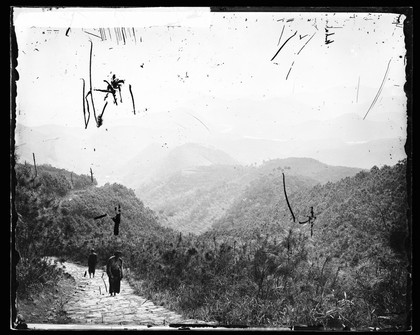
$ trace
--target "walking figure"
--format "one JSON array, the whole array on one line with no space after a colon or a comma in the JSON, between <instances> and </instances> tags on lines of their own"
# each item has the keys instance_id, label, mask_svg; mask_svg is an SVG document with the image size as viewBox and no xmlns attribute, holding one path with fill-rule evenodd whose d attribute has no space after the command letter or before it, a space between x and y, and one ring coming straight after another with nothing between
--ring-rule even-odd
<instances>
[{"instance_id":1,"label":"walking figure","mask_svg":"<svg viewBox=\"0 0 420 335\"><path fill-rule=\"evenodd\" d=\"M115 296L117 294L116 293L120 294L120 284L121 280L123 277L123 260L119 257L121 256L121 252L120 251L116 251L113 256L110 257L107 262L107 266L106 270L109 280L109 292L111 296Z\"/></svg>"},{"instance_id":2,"label":"walking figure","mask_svg":"<svg viewBox=\"0 0 420 335\"><path fill-rule=\"evenodd\" d=\"M94 249L92 247L91 252L88 258L88 267L89 277L90 279L92 275L94 278L95 272L97 261L97 254L96 254Z\"/></svg>"}]
</instances>

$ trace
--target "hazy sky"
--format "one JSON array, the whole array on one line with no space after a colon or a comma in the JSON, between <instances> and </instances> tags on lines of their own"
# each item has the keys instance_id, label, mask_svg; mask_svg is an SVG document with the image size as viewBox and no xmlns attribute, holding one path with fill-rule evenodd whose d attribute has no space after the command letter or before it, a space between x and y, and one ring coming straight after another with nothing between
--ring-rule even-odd
<instances>
[{"instance_id":1,"label":"hazy sky","mask_svg":"<svg viewBox=\"0 0 420 335\"><path fill-rule=\"evenodd\" d=\"M156 136L164 138L168 130L179 132L181 142L196 141L207 136L225 135L282 140L293 138L294 127L316 120L329 120L351 112L354 118L363 118L369 110L366 119L389 122L390 137L395 137L395 124L400 130L399 136L405 139L406 99L403 87L405 80L405 51L403 25L405 17L397 14L365 13L265 12L211 13L208 8L93 9L79 8L52 9L14 8L14 20L19 50L17 70L20 76L17 86L17 122L29 126L53 124L83 129L82 78L86 80L86 93L89 85L89 51L93 42L92 81L94 89L105 89L112 73L126 82L122 85L122 103L114 105L110 96L104 115L104 125L98 130L92 116L86 134L114 125L126 125L157 130ZM95 107L99 114L105 102L103 93L94 91ZM129 86L131 86L136 108L136 116L133 112ZM115 27L124 27L124 36L117 37ZM298 138L305 138L305 132L301 132Z\"/></svg>"}]
</instances>

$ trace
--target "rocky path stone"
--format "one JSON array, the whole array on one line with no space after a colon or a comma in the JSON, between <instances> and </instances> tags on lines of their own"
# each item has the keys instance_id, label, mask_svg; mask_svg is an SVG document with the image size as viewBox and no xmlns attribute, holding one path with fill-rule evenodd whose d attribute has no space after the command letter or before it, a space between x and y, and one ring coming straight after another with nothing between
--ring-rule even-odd
<instances>
[{"instance_id":1,"label":"rocky path stone","mask_svg":"<svg viewBox=\"0 0 420 335\"><path fill-rule=\"evenodd\" d=\"M69 262L65 262L56 264L66 272L72 276L75 280L74 294L70 295L69 299L63 308L74 323L97 324L136 325L163 326L173 323L205 323L202 321L184 318L180 315L165 308L158 306L144 298L134 293L133 289L124 278L121 282L120 294L111 297L107 291L108 287L108 278L106 272L102 269L97 269L94 278L90 278L88 273L84 276L87 266L83 266Z\"/></svg>"}]
</instances>

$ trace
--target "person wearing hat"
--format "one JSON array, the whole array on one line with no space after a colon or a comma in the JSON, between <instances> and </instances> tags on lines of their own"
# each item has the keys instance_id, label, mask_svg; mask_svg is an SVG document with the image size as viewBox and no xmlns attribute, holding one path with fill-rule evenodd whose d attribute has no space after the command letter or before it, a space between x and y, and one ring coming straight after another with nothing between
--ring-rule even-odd
<instances>
[{"instance_id":1,"label":"person wearing hat","mask_svg":"<svg viewBox=\"0 0 420 335\"><path fill-rule=\"evenodd\" d=\"M121 256L121 252L120 251L116 251L113 256L112 256L108 259L107 264L106 270L109 280L109 292L111 296L116 294L116 293L120 294L120 284L121 280L123 277L123 261L120 256Z\"/></svg>"},{"instance_id":2,"label":"person wearing hat","mask_svg":"<svg viewBox=\"0 0 420 335\"><path fill-rule=\"evenodd\" d=\"M89 277L90 279L92 274L94 278L95 272L97 261L97 254L96 254L94 249L92 247L91 252L88 258L88 267Z\"/></svg>"}]
</instances>

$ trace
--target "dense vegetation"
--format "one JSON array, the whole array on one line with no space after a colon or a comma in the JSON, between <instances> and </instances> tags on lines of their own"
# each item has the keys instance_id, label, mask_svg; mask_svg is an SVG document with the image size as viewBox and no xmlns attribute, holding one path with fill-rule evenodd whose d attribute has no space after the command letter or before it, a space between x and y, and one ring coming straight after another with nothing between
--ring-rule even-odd
<instances>
[{"instance_id":1,"label":"dense vegetation","mask_svg":"<svg viewBox=\"0 0 420 335\"><path fill-rule=\"evenodd\" d=\"M246 187L253 181L261 177L284 170L288 176L304 176L309 186L313 186L318 183L334 182L348 176L353 176L362 169L344 167L330 166L309 158L288 158L267 161L260 166L221 165L201 166L174 172L168 178L161 178L157 181L147 183L135 189L136 193L144 202L158 213L162 224L185 233L202 234L211 228L214 222L223 217L235 200L239 198ZM255 226L259 224L251 223Z\"/></svg>"},{"instance_id":2,"label":"dense vegetation","mask_svg":"<svg viewBox=\"0 0 420 335\"><path fill-rule=\"evenodd\" d=\"M130 247L134 247L134 242L145 236L152 242L154 238L165 239L167 230L156 223L154 213L148 209L135 197L134 192L118 184L107 184L101 187L96 187L97 181L86 175L79 175L60 169L45 165L38 166L35 173L34 166L27 164L17 164L15 168L16 174L16 191L15 202L18 218L16 230L16 247L20 254L20 261L17 267L17 279L20 283L18 293L19 297L26 297L47 283L53 283L57 278L58 272L48 268L48 264L41 257L53 255L85 262L87 253L91 247L95 247L100 255L100 260L102 264L112 255L116 248L120 248L125 251ZM120 228L121 239L113 235L113 221L108 217L94 221L95 216L106 213L110 216L114 216L114 207L119 204L123 207L124 221Z\"/></svg>"},{"instance_id":3,"label":"dense vegetation","mask_svg":"<svg viewBox=\"0 0 420 335\"><path fill-rule=\"evenodd\" d=\"M385 166L381 169L374 167L368 172L362 171L354 177L347 177L338 182L310 187L300 178L287 178L286 183L289 194L289 200L298 221L304 221L312 205L316 217L312 239L310 235L310 226L293 223L282 192L282 181L280 173L264 176L250 186L244 194L230 209L226 215L216 223L213 230L207 234L219 240L234 241L240 244L261 246L261 239L267 246L262 248L265 255L264 286L269 297L276 296L276 302L289 298L289 306L293 307L299 318L306 314L309 319L299 321L325 322L334 316L354 326L366 325L378 322L402 322L405 310L407 263L406 255L407 211L406 180L406 163L402 162L393 167ZM273 255L272 249L284 244L290 235L303 238L296 246L304 249L295 255L302 263L293 265L293 270L288 274L291 285L287 294L277 283L279 277L278 270L283 268L286 262L277 254ZM277 308L284 308L284 303Z\"/></svg>"},{"instance_id":4,"label":"dense vegetation","mask_svg":"<svg viewBox=\"0 0 420 335\"><path fill-rule=\"evenodd\" d=\"M142 186L138 189L137 194L143 196L145 200L159 215L162 224L187 234L190 232L197 234L203 233L211 227L214 221L220 218L230 206L235 198L239 196L252 177L250 171L256 169L239 166L218 165L198 167L189 171L177 172L167 179Z\"/></svg>"},{"instance_id":5,"label":"dense vegetation","mask_svg":"<svg viewBox=\"0 0 420 335\"><path fill-rule=\"evenodd\" d=\"M102 264L118 247L123 253L126 264L136 278L142 280L143 295L164 294L178 310L192 317L229 324L245 324L257 326L274 326L300 324L344 325L356 328L371 326L398 326L404 324L406 313L407 262L405 244L407 222L406 161L391 167L373 168L333 183L317 184L310 178L288 175L288 169L272 169L249 184L217 221L211 230L198 236L178 233L159 224L159 218L136 197L133 191L115 183L98 187L86 176L78 176L67 171L45 166L38 167L38 176L33 179L33 166L17 164L16 207L19 217L16 235L18 249L23 259L37 259L45 255L55 255L85 262L90 247L96 247ZM122 204L122 219L119 238L112 235L112 221L108 218L93 220L95 216L105 213L112 215L116 204ZM18 268L18 280L27 284L32 278L27 274L30 262L22 260ZM286 184L289 200L297 220L293 223L283 195L282 172L286 174ZM309 225L299 225L309 213L311 205L316 217L312 238Z\"/></svg>"}]
</instances>

